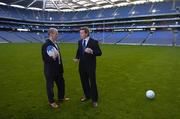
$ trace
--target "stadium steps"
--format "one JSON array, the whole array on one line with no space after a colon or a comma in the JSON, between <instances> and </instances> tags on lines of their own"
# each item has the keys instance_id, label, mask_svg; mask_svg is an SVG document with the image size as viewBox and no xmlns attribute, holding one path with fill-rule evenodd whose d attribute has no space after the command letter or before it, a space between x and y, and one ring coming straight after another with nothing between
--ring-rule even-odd
<instances>
[{"instance_id":1,"label":"stadium steps","mask_svg":"<svg viewBox=\"0 0 180 119\"><path fill-rule=\"evenodd\" d=\"M12 42L1 36L0 35L0 39L4 40L5 42L12 43Z\"/></svg>"},{"instance_id":2,"label":"stadium steps","mask_svg":"<svg viewBox=\"0 0 180 119\"><path fill-rule=\"evenodd\" d=\"M146 38L139 44L142 45L146 42L146 41L152 37L152 34L150 32L148 36L146 37L148 38Z\"/></svg>"},{"instance_id":3,"label":"stadium steps","mask_svg":"<svg viewBox=\"0 0 180 119\"><path fill-rule=\"evenodd\" d=\"M18 37L14 34L12 33L15 31L1 31L0 34L3 38L7 40L12 42L13 43L23 43L28 42Z\"/></svg>"},{"instance_id":4,"label":"stadium steps","mask_svg":"<svg viewBox=\"0 0 180 119\"><path fill-rule=\"evenodd\" d=\"M136 5L133 5L132 9L130 10L128 14L130 15L128 16L133 16L132 12L135 10Z\"/></svg>"},{"instance_id":5,"label":"stadium steps","mask_svg":"<svg viewBox=\"0 0 180 119\"><path fill-rule=\"evenodd\" d=\"M106 36L99 42L109 44L110 43L111 44L114 42L108 42L110 38L111 40L113 36L113 33L111 32L107 32L107 36Z\"/></svg>"},{"instance_id":6,"label":"stadium steps","mask_svg":"<svg viewBox=\"0 0 180 119\"><path fill-rule=\"evenodd\" d=\"M153 2L148 12L151 13L153 9L154 5L154 4Z\"/></svg>"},{"instance_id":7,"label":"stadium steps","mask_svg":"<svg viewBox=\"0 0 180 119\"><path fill-rule=\"evenodd\" d=\"M177 31L175 35L176 42L175 40L175 42L176 46L180 46L180 31Z\"/></svg>"},{"instance_id":8,"label":"stadium steps","mask_svg":"<svg viewBox=\"0 0 180 119\"><path fill-rule=\"evenodd\" d=\"M106 33L96 32L98 33L93 33L91 34L92 38L93 38L98 41L103 43L105 40L109 35L110 34Z\"/></svg>"},{"instance_id":9,"label":"stadium steps","mask_svg":"<svg viewBox=\"0 0 180 119\"><path fill-rule=\"evenodd\" d=\"M25 38L16 33L14 33L16 36L30 43L32 43L32 41Z\"/></svg>"},{"instance_id":10,"label":"stadium steps","mask_svg":"<svg viewBox=\"0 0 180 119\"><path fill-rule=\"evenodd\" d=\"M131 34L131 32L129 32L126 36L115 43L113 44L122 44L120 42L124 40L128 39L128 38Z\"/></svg>"},{"instance_id":11,"label":"stadium steps","mask_svg":"<svg viewBox=\"0 0 180 119\"><path fill-rule=\"evenodd\" d=\"M128 38L125 39L120 42L120 44L124 44L127 45L125 44L132 45L140 45L143 40L144 42L144 38L145 39L148 37L149 33L150 32L144 31L132 31L130 35L129 34Z\"/></svg>"},{"instance_id":12,"label":"stadium steps","mask_svg":"<svg viewBox=\"0 0 180 119\"><path fill-rule=\"evenodd\" d=\"M172 10L173 10L177 9L174 7L176 7L176 3L175 0L174 0L172 6Z\"/></svg>"},{"instance_id":13,"label":"stadium steps","mask_svg":"<svg viewBox=\"0 0 180 119\"><path fill-rule=\"evenodd\" d=\"M42 43L43 41L40 40L33 36L32 34L28 34L31 38L38 42Z\"/></svg>"},{"instance_id":14,"label":"stadium steps","mask_svg":"<svg viewBox=\"0 0 180 119\"><path fill-rule=\"evenodd\" d=\"M37 43L40 42L30 36L29 34L32 34L29 32L21 32L21 34L20 35L24 38L29 40L33 43Z\"/></svg>"},{"instance_id":15,"label":"stadium steps","mask_svg":"<svg viewBox=\"0 0 180 119\"><path fill-rule=\"evenodd\" d=\"M105 40L111 38L113 34L112 33L108 35L105 39Z\"/></svg>"},{"instance_id":16,"label":"stadium steps","mask_svg":"<svg viewBox=\"0 0 180 119\"><path fill-rule=\"evenodd\" d=\"M149 33L148 37L143 41L142 41L141 45L145 45L146 41L152 38L153 34L153 32L152 32L150 33Z\"/></svg>"},{"instance_id":17,"label":"stadium steps","mask_svg":"<svg viewBox=\"0 0 180 119\"><path fill-rule=\"evenodd\" d=\"M103 42L101 43L106 43L106 40L111 38L113 34L111 33L109 34L105 37Z\"/></svg>"},{"instance_id":18,"label":"stadium steps","mask_svg":"<svg viewBox=\"0 0 180 119\"><path fill-rule=\"evenodd\" d=\"M156 31L152 34L152 38L151 36L148 40L145 40L147 41L143 44L148 45L155 45L168 46L172 46L173 44L174 35L172 31L168 31L158 30L160 31Z\"/></svg>"}]
</instances>

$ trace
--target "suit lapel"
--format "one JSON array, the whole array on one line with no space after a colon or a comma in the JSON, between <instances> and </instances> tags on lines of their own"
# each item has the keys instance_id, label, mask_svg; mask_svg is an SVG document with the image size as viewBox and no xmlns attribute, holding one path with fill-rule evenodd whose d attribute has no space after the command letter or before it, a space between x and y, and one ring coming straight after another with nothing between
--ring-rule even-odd
<instances>
[{"instance_id":1,"label":"suit lapel","mask_svg":"<svg viewBox=\"0 0 180 119\"><path fill-rule=\"evenodd\" d=\"M48 39L51 45L53 45L59 52L59 47L57 43L56 45L49 39Z\"/></svg>"},{"instance_id":2,"label":"suit lapel","mask_svg":"<svg viewBox=\"0 0 180 119\"><path fill-rule=\"evenodd\" d=\"M83 44L83 40L80 40L80 48L83 55L84 53ZM85 48L86 48L90 47L91 41L93 39L89 38L89 40Z\"/></svg>"},{"instance_id":3,"label":"suit lapel","mask_svg":"<svg viewBox=\"0 0 180 119\"><path fill-rule=\"evenodd\" d=\"M80 45L83 50L83 40L81 40L80 43L82 45Z\"/></svg>"},{"instance_id":4,"label":"suit lapel","mask_svg":"<svg viewBox=\"0 0 180 119\"><path fill-rule=\"evenodd\" d=\"M57 43L55 48L59 51L60 49L58 44ZM54 43L54 45L55 45L55 44Z\"/></svg>"},{"instance_id":5,"label":"suit lapel","mask_svg":"<svg viewBox=\"0 0 180 119\"><path fill-rule=\"evenodd\" d=\"M90 44L92 39L90 37L89 40L86 46L86 48L89 47ZM81 46L80 44L81 48L83 48L83 40L81 40L80 42Z\"/></svg>"},{"instance_id":6,"label":"suit lapel","mask_svg":"<svg viewBox=\"0 0 180 119\"><path fill-rule=\"evenodd\" d=\"M91 41L93 39L89 38L89 40L86 46L87 47L85 48L90 47Z\"/></svg>"}]
</instances>

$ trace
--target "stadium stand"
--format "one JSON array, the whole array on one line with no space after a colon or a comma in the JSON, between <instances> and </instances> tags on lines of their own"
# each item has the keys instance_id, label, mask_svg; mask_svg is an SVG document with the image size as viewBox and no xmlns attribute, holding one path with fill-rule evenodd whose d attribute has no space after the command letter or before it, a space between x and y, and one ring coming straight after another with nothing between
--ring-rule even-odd
<instances>
[{"instance_id":1,"label":"stadium stand","mask_svg":"<svg viewBox=\"0 0 180 119\"><path fill-rule=\"evenodd\" d=\"M92 29L92 37L102 43L119 44L142 45L164 45L169 46L180 45L180 40L179 42L180 34L179 26L180 18L179 19L180 11L180 1L168 1L161 2L150 2L142 4L136 4L124 6L107 8L102 8L94 10L76 11L68 12L58 11L51 11L33 10L21 8L12 7L7 5L0 5L0 43L37 43L44 42L47 37L47 30L51 27L55 27L60 31L59 42L68 42L72 43L76 42L80 39L79 36L78 30L80 27L87 26ZM21 33L19 29L26 29L27 31ZM173 32L177 30L177 33Z\"/></svg>"},{"instance_id":2,"label":"stadium stand","mask_svg":"<svg viewBox=\"0 0 180 119\"><path fill-rule=\"evenodd\" d=\"M176 45L179 46L180 46L180 31L178 31L176 35Z\"/></svg>"},{"instance_id":3,"label":"stadium stand","mask_svg":"<svg viewBox=\"0 0 180 119\"><path fill-rule=\"evenodd\" d=\"M148 38L144 44L157 45L172 45L173 41L174 35L172 31L157 31L153 33L152 33L151 37L149 39Z\"/></svg>"},{"instance_id":4,"label":"stadium stand","mask_svg":"<svg viewBox=\"0 0 180 119\"><path fill-rule=\"evenodd\" d=\"M175 9L178 8L179 8L180 1L177 1L176 4L175 8L173 8L173 2L171 2L167 1L169 2L150 3L143 4L137 5L133 5L118 7L104 9L92 10L83 11L73 12L52 12L32 10L17 8L6 6L0 6L0 13L1 17L7 18L12 18L29 20L40 21L73 21L88 20L99 19L103 19L108 18L106 19L119 18L125 18L133 16L144 15L163 14L174 13L179 13L179 11Z\"/></svg>"},{"instance_id":5,"label":"stadium stand","mask_svg":"<svg viewBox=\"0 0 180 119\"><path fill-rule=\"evenodd\" d=\"M141 45L143 42L144 41L148 38L149 34L149 32L147 31L135 31L137 32L132 32L129 37L125 39L120 42L121 44L125 43L123 44L132 44Z\"/></svg>"}]
</instances>

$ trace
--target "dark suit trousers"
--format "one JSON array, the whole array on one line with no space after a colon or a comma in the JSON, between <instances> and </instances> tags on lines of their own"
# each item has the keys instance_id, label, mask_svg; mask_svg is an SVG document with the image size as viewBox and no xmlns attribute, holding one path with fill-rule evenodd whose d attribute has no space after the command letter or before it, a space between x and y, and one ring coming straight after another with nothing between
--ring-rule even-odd
<instances>
[{"instance_id":1,"label":"dark suit trousers","mask_svg":"<svg viewBox=\"0 0 180 119\"><path fill-rule=\"evenodd\" d=\"M54 90L53 92L54 82L55 82L57 86L58 90L58 99L61 100L59 99L64 99L65 90L65 86L64 82L63 73L59 73L55 75L49 75L45 74L46 80L46 88L48 97L48 101L51 103L55 102L54 101Z\"/></svg>"},{"instance_id":2,"label":"dark suit trousers","mask_svg":"<svg viewBox=\"0 0 180 119\"><path fill-rule=\"evenodd\" d=\"M98 95L96 81L96 74L95 70L90 71L84 70L80 68L79 70L81 82L85 97L87 98L91 98L93 102L97 102L98 100Z\"/></svg>"}]
</instances>

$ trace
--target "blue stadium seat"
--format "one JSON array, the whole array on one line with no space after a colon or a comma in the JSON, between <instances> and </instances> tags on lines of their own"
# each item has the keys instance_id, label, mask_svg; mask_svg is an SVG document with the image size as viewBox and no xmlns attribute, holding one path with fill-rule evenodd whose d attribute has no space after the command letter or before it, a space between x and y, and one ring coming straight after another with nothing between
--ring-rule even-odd
<instances>
[{"instance_id":1,"label":"blue stadium seat","mask_svg":"<svg viewBox=\"0 0 180 119\"><path fill-rule=\"evenodd\" d=\"M122 6L124 7L119 7L116 11L115 9L114 16L116 18L125 18L129 17L129 12L131 11L132 7L133 6Z\"/></svg>"},{"instance_id":2,"label":"blue stadium seat","mask_svg":"<svg viewBox=\"0 0 180 119\"><path fill-rule=\"evenodd\" d=\"M156 45L170 45L171 46L173 42L174 35L172 31L155 31L150 38L146 40L145 44Z\"/></svg>"},{"instance_id":3,"label":"blue stadium seat","mask_svg":"<svg viewBox=\"0 0 180 119\"><path fill-rule=\"evenodd\" d=\"M6 39L6 40L11 42L14 43L26 43L29 42L21 38L14 34L14 32L8 31L0 31L0 34L1 38Z\"/></svg>"},{"instance_id":4,"label":"blue stadium seat","mask_svg":"<svg viewBox=\"0 0 180 119\"><path fill-rule=\"evenodd\" d=\"M117 42L122 40L130 33L128 32L111 32L111 34L107 37L105 38L104 42L107 43L117 43Z\"/></svg>"},{"instance_id":5,"label":"blue stadium seat","mask_svg":"<svg viewBox=\"0 0 180 119\"><path fill-rule=\"evenodd\" d=\"M169 2L150 3L143 4L137 5L132 5L117 7L108 8L104 9L105 8L95 10L91 10L74 12L56 12L50 11L52 12L34 10L15 8L13 7L0 5L0 12L1 18L11 17L12 18L28 20L39 21L69 21L88 20L110 18L127 18L131 16L148 15L156 14L173 13L177 13L177 11L179 11L174 8L179 8L180 10L180 1L176 1L176 2L175 6L174 3L171 1L167 1ZM152 10L154 10L157 12L152 13ZM134 14L131 13L134 12Z\"/></svg>"},{"instance_id":6,"label":"blue stadium seat","mask_svg":"<svg viewBox=\"0 0 180 119\"><path fill-rule=\"evenodd\" d=\"M80 41L80 37L78 32L61 32L61 33L58 39L59 39L60 42L66 42L73 43L78 41L79 39Z\"/></svg>"},{"instance_id":7,"label":"blue stadium seat","mask_svg":"<svg viewBox=\"0 0 180 119\"><path fill-rule=\"evenodd\" d=\"M176 35L176 45L179 46L180 46L180 31L178 31Z\"/></svg>"},{"instance_id":8,"label":"blue stadium seat","mask_svg":"<svg viewBox=\"0 0 180 119\"><path fill-rule=\"evenodd\" d=\"M149 11L152 5L152 3L146 3L142 5L141 4L139 5L135 5L135 7L133 11L134 11L134 15L132 14L134 16L144 15L148 15L149 13Z\"/></svg>"},{"instance_id":9,"label":"blue stadium seat","mask_svg":"<svg viewBox=\"0 0 180 119\"><path fill-rule=\"evenodd\" d=\"M148 38L149 32L147 31L135 31L131 33L128 38L125 39L120 42L121 43L132 44L136 44L140 45L145 39L146 41L147 36Z\"/></svg>"},{"instance_id":10,"label":"blue stadium seat","mask_svg":"<svg viewBox=\"0 0 180 119\"><path fill-rule=\"evenodd\" d=\"M173 10L173 2L168 1L167 3L166 1L164 2L154 3L153 9L154 9L157 11L153 14L158 14L167 13L165 14L170 13L174 13L177 11Z\"/></svg>"},{"instance_id":11,"label":"blue stadium seat","mask_svg":"<svg viewBox=\"0 0 180 119\"><path fill-rule=\"evenodd\" d=\"M77 20L82 20L86 19L87 16L90 11L88 10L86 11L78 11L72 18L72 20L79 21Z\"/></svg>"}]
</instances>

